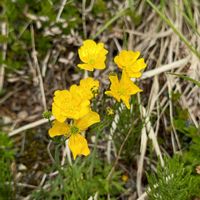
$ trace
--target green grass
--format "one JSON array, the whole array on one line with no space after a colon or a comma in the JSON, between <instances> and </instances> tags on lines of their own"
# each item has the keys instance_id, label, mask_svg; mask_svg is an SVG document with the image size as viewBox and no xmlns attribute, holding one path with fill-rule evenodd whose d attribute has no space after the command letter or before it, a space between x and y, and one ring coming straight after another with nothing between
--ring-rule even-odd
<instances>
[{"instance_id":1,"label":"green grass","mask_svg":"<svg viewBox=\"0 0 200 200\"><path fill-rule=\"evenodd\" d=\"M3 200L7 199L10 200L13 198L13 186L11 185L12 177L11 168L11 164L14 159L14 155L13 146L12 142L5 133L1 132L0 133L0 181L0 199Z\"/></svg>"}]
</instances>

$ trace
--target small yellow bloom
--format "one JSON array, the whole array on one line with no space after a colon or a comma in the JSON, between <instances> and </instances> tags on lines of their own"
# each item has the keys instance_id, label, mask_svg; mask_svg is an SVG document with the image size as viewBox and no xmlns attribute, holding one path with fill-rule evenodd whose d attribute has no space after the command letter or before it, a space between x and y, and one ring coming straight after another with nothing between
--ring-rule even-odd
<instances>
[{"instance_id":1,"label":"small yellow bloom","mask_svg":"<svg viewBox=\"0 0 200 200\"><path fill-rule=\"evenodd\" d=\"M85 79L82 79L80 82L80 87L81 87L83 91L82 94L83 94L85 99L89 99L89 100L93 98L98 91L99 85L99 81L97 80L92 79L94 78L89 77Z\"/></svg>"},{"instance_id":2,"label":"small yellow bloom","mask_svg":"<svg viewBox=\"0 0 200 200\"><path fill-rule=\"evenodd\" d=\"M70 91L66 90L59 90L55 91L54 96L54 101L52 105L52 113L55 118L60 122L64 122L67 118L76 119L78 119L82 117L88 113L90 109L90 104L89 100L84 98L84 97L81 93L81 91L79 87L75 85L73 85L72 87L71 85Z\"/></svg>"},{"instance_id":3,"label":"small yellow bloom","mask_svg":"<svg viewBox=\"0 0 200 200\"><path fill-rule=\"evenodd\" d=\"M127 182L129 178L128 176L124 174L125 175L121 175L123 176L121 177L123 182Z\"/></svg>"},{"instance_id":4,"label":"small yellow bloom","mask_svg":"<svg viewBox=\"0 0 200 200\"><path fill-rule=\"evenodd\" d=\"M104 44L102 43L100 43L96 44L95 41L91 40L86 40L82 43L84 44L79 48L78 53L81 60L84 64L78 64L78 68L79 67L86 70L92 71L95 69L93 68L100 69L104 69L105 67L106 54L109 52L104 48Z\"/></svg>"},{"instance_id":5,"label":"small yellow bloom","mask_svg":"<svg viewBox=\"0 0 200 200\"><path fill-rule=\"evenodd\" d=\"M133 83L127 75L126 72L123 71L122 76L120 82L118 79L117 75L110 75L109 78L111 82L111 84L110 91L106 91L105 94L112 96L113 96L119 103L121 99L129 110L130 109L130 105L129 102L131 95L135 94L142 91L142 90Z\"/></svg>"},{"instance_id":6,"label":"small yellow bloom","mask_svg":"<svg viewBox=\"0 0 200 200\"><path fill-rule=\"evenodd\" d=\"M142 73L140 71L146 67L146 63L145 63L143 58L138 59L139 55L140 57L140 52L138 51L135 52L133 51L122 50L119 54L119 55L114 58L114 62L118 65L119 68L124 69L129 77L134 78L138 78L140 77Z\"/></svg>"},{"instance_id":7,"label":"small yellow bloom","mask_svg":"<svg viewBox=\"0 0 200 200\"><path fill-rule=\"evenodd\" d=\"M72 124L61 123L57 121L54 121L53 126L49 131L50 138L51 137L62 135L69 137L69 141L68 143L69 147L72 152L74 159L76 159L77 155L82 155L86 156L89 155L90 151L88 147L87 141L81 134L82 132L86 130L92 125L99 122L100 120L99 114L90 110L86 115L79 119L74 121Z\"/></svg>"},{"instance_id":8,"label":"small yellow bloom","mask_svg":"<svg viewBox=\"0 0 200 200\"><path fill-rule=\"evenodd\" d=\"M113 115L114 113L113 109L111 107L107 107L106 110L107 115Z\"/></svg>"}]
</instances>

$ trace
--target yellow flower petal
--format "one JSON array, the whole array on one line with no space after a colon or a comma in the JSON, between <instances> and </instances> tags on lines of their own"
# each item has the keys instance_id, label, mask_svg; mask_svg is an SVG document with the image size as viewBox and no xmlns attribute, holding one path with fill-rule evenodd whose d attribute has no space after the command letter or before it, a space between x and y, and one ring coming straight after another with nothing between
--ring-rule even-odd
<instances>
[{"instance_id":1,"label":"yellow flower petal","mask_svg":"<svg viewBox=\"0 0 200 200\"><path fill-rule=\"evenodd\" d=\"M101 70L105 68L106 66L103 60L103 63L102 60L97 60L95 63L95 68Z\"/></svg>"},{"instance_id":2,"label":"yellow flower petal","mask_svg":"<svg viewBox=\"0 0 200 200\"><path fill-rule=\"evenodd\" d=\"M72 134L69 139L68 144L69 148L72 152L74 160L75 158L76 160L77 155L82 155L86 156L90 154L90 151L88 147L87 141L82 135L78 134Z\"/></svg>"},{"instance_id":3,"label":"yellow flower petal","mask_svg":"<svg viewBox=\"0 0 200 200\"><path fill-rule=\"evenodd\" d=\"M141 70L142 69L143 69L147 66L144 60L144 58L140 58L142 59L139 59L133 63L132 67L133 69L132 70L133 72L137 72Z\"/></svg>"},{"instance_id":4,"label":"yellow flower petal","mask_svg":"<svg viewBox=\"0 0 200 200\"><path fill-rule=\"evenodd\" d=\"M126 95L128 96L121 96L121 98L124 103L128 109L130 109L130 105L129 100L130 102L130 96Z\"/></svg>"},{"instance_id":5,"label":"yellow flower petal","mask_svg":"<svg viewBox=\"0 0 200 200\"><path fill-rule=\"evenodd\" d=\"M125 50L122 50L119 54L119 55L114 58L114 62L120 67L118 68L123 68L123 67L132 65L137 59L140 55L140 52L136 51L138 52L129 51Z\"/></svg>"},{"instance_id":6,"label":"yellow flower petal","mask_svg":"<svg viewBox=\"0 0 200 200\"><path fill-rule=\"evenodd\" d=\"M84 42L83 40L83 45L79 48L78 53L81 60L82 61L86 63L88 62L88 56L92 53L91 48L92 48L96 47L96 43L92 40L85 40Z\"/></svg>"},{"instance_id":7,"label":"yellow flower petal","mask_svg":"<svg viewBox=\"0 0 200 200\"><path fill-rule=\"evenodd\" d=\"M51 129L50 127L48 134L49 132L49 136L52 137L63 135L69 135L69 125L64 123L60 123L59 121L55 120L53 123L53 125Z\"/></svg>"},{"instance_id":8,"label":"yellow flower petal","mask_svg":"<svg viewBox=\"0 0 200 200\"><path fill-rule=\"evenodd\" d=\"M90 110L90 104L89 100L85 98L82 90L79 86L75 85L73 85L70 87L70 91L66 90L62 90L62 91L59 90L54 93L54 101L52 105L52 113L53 115L58 121L63 122L68 118L77 119L81 118L82 117L87 114Z\"/></svg>"},{"instance_id":9,"label":"yellow flower petal","mask_svg":"<svg viewBox=\"0 0 200 200\"><path fill-rule=\"evenodd\" d=\"M125 97L127 94L132 95L133 95L139 92L142 92L142 90L136 85L132 82L125 71L123 71L122 74L121 81L120 79L120 84L123 89L124 92L125 90ZM123 97L123 94L122 95Z\"/></svg>"},{"instance_id":10,"label":"yellow flower petal","mask_svg":"<svg viewBox=\"0 0 200 200\"><path fill-rule=\"evenodd\" d=\"M63 110L64 109L60 108L57 106L56 105L54 102L52 105L52 114L55 118L56 119L60 122L61 122L61 123L65 121L67 117L64 115Z\"/></svg>"},{"instance_id":11,"label":"yellow flower petal","mask_svg":"<svg viewBox=\"0 0 200 200\"><path fill-rule=\"evenodd\" d=\"M140 59L139 59L133 63L134 64L130 66L126 66L124 69L127 73L129 76L130 77L138 78L143 74L139 71L145 68L146 66L146 65L143 58L142 58Z\"/></svg>"},{"instance_id":12,"label":"yellow flower petal","mask_svg":"<svg viewBox=\"0 0 200 200\"><path fill-rule=\"evenodd\" d=\"M104 45L105 44L101 43L96 44L96 42L92 40L88 40L84 41L82 46L79 48L78 53L81 60L85 64L79 64L78 66L79 68L87 70L92 71L95 69L93 68L100 69L104 69L105 67L105 63L104 63L106 59L106 55L108 52L105 48L104 50Z\"/></svg>"},{"instance_id":13,"label":"yellow flower petal","mask_svg":"<svg viewBox=\"0 0 200 200\"><path fill-rule=\"evenodd\" d=\"M106 91L105 94L111 96L113 96L118 102L120 101L120 97L119 90L120 86L119 81L117 75L110 75L109 78L111 83L110 90L111 91Z\"/></svg>"},{"instance_id":14,"label":"yellow flower petal","mask_svg":"<svg viewBox=\"0 0 200 200\"><path fill-rule=\"evenodd\" d=\"M58 121L63 122L66 120L67 116L65 112L63 111L67 109L67 106L66 99L70 99L71 97L70 93L68 92L70 91L64 90L57 90L56 92L55 90L54 97L54 101L52 105L52 113L53 115Z\"/></svg>"},{"instance_id":15,"label":"yellow flower petal","mask_svg":"<svg viewBox=\"0 0 200 200\"><path fill-rule=\"evenodd\" d=\"M94 70L93 65L87 64L78 64L77 66L82 69L90 71L93 71Z\"/></svg>"},{"instance_id":16,"label":"yellow flower petal","mask_svg":"<svg viewBox=\"0 0 200 200\"><path fill-rule=\"evenodd\" d=\"M70 92L72 96L73 101L71 102L71 106L69 112L69 118L78 119L82 117L87 114L90 110L90 102L85 96L81 87L76 85L72 85L70 88Z\"/></svg>"},{"instance_id":17,"label":"yellow flower petal","mask_svg":"<svg viewBox=\"0 0 200 200\"><path fill-rule=\"evenodd\" d=\"M89 113L75 122L76 126L78 127L80 131L84 131L88 129L88 127L89 127L94 124L100 122L100 115L99 117L98 113L91 111Z\"/></svg>"},{"instance_id":18,"label":"yellow flower petal","mask_svg":"<svg viewBox=\"0 0 200 200\"><path fill-rule=\"evenodd\" d=\"M141 72L140 71L146 67L146 65L143 58L139 59L137 58L140 56L140 52L136 51L138 52L122 50L119 54L119 55L114 58L114 62L118 65L118 67L126 71L127 75L130 77L132 77L137 78L141 76Z\"/></svg>"},{"instance_id":19,"label":"yellow flower petal","mask_svg":"<svg viewBox=\"0 0 200 200\"><path fill-rule=\"evenodd\" d=\"M114 91L118 89L120 85L117 75L110 75L109 78L111 82L111 88L110 89Z\"/></svg>"}]
</instances>

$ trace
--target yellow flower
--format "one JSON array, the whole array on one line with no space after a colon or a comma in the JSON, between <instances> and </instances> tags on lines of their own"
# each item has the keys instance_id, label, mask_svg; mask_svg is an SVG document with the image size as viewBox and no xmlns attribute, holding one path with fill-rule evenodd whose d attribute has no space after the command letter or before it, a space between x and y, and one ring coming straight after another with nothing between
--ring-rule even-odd
<instances>
[{"instance_id":1,"label":"yellow flower","mask_svg":"<svg viewBox=\"0 0 200 200\"><path fill-rule=\"evenodd\" d=\"M64 122L67 118L76 119L78 119L82 117L88 113L90 109L90 104L89 100L84 98L79 87L75 85L72 85L70 89L70 91L66 90L59 90L55 91L54 96L54 101L52 105L52 113L55 118L60 122Z\"/></svg>"},{"instance_id":2,"label":"yellow flower","mask_svg":"<svg viewBox=\"0 0 200 200\"><path fill-rule=\"evenodd\" d=\"M127 75L126 72L123 71L122 76L120 82L118 79L117 75L110 75L109 78L111 82L111 84L110 91L108 91L104 92L108 95L113 96L119 103L121 99L129 110L130 108L129 100L131 96L131 95L135 94L142 91L142 90L133 83Z\"/></svg>"},{"instance_id":3,"label":"yellow flower","mask_svg":"<svg viewBox=\"0 0 200 200\"><path fill-rule=\"evenodd\" d=\"M82 132L86 130L92 125L100 121L100 117L99 117L98 113L94 112L90 110L86 115L79 119L74 121L72 124L61 123L57 121L54 122L53 126L49 131L50 138L51 137L62 135L69 137L68 145L70 149L72 152L74 159L76 159L77 155L82 155L86 156L90 154L90 151L88 147L87 141L81 134Z\"/></svg>"},{"instance_id":4,"label":"yellow flower","mask_svg":"<svg viewBox=\"0 0 200 200\"><path fill-rule=\"evenodd\" d=\"M121 175L123 176L121 177L123 182L127 182L129 178L128 176L124 174L125 175Z\"/></svg>"},{"instance_id":5,"label":"yellow flower","mask_svg":"<svg viewBox=\"0 0 200 200\"><path fill-rule=\"evenodd\" d=\"M79 67L86 70L92 71L95 69L93 68L100 69L104 69L105 67L106 54L109 52L104 48L104 44L102 43L100 43L96 44L95 41L91 40L86 40L83 42L83 46L80 47L78 51L79 56L81 60L84 64L78 64L78 68Z\"/></svg>"},{"instance_id":6,"label":"yellow flower","mask_svg":"<svg viewBox=\"0 0 200 200\"><path fill-rule=\"evenodd\" d=\"M138 78L140 77L142 73L140 71L146 67L146 65L143 58L138 59L139 55L140 57L140 52L138 51L135 52L133 51L122 50L119 54L119 55L114 58L114 62L118 65L119 68L124 69L127 73L128 76L132 78Z\"/></svg>"},{"instance_id":7,"label":"yellow flower","mask_svg":"<svg viewBox=\"0 0 200 200\"><path fill-rule=\"evenodd\" d=\"M113 109L111 107L107 107L106 110L107 115L113 115L114 113Z\"/></svg>"},{"instance_id":8,"label":"yellow flower","mask_svg":"<svg viewBox=\"0 0 200 200\"><path fill-rule=\"evenodd\" d=\"M83 91L82 93L84 96L84 98L89 99L89 100L93 98L98 91L99 85L99 81L97 80L92 79L94 78L89 77L85 79L82 79L80 82L80 87L81 87Z\"/></svg>"}]
</instances>

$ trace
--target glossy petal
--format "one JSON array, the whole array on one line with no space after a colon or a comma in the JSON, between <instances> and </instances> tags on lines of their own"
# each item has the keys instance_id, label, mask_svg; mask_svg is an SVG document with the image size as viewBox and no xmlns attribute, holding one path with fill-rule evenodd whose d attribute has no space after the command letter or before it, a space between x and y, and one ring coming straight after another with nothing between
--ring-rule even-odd
<instances>
[{"instance_id":1,"label":"glossy petal","mask_svg":"<svg viewBox=\"0 0 200 200\"><path fill-rule=\"evenodd\" d=\"M69 118L76 119L78 119L82 117L87 114L90 110L90 102L85 96L83 92L81 87L76 85L72 85L70 88L70 92L72 96L73 101L71 102L71 106L69 112Z\"/></svg>"},{"instance_id":2,"label":"glossy petal","mask_svg":"<svg viewBox=\"0 0 200 200\"><path fill-rule=\"evenodd\" d=\"M77 66L82 69L90 71L93 71L94 70L93 65L89 64L78 64Z\"/></svg>"},{"instance_id":3,"label":"glossy petal","mask_svg":"<svg viewBox=\"0 0 200 200\"><path fill-rule=\"evenodd\" d=\"M64 90L58 90L56 91L55 91L54 95L54 99L53 99L54 101L52 105L52 113L53 115L58 121L63 122L65 121L67 117L67 113L65 111L67 108L67 102L66 100L70 99L71 102L71 96L69 92L70 91Z\"/></svg>"},{"instance_id":4,"label":"glossy petal","mask_svg":"<svg viewBox=\"0 0 200 200\"><path fill-rule=\"evenodd\" d=\"M122 96L121 97L121 98L124 104L125 104L128 109L130 109L130 105L129 100L130 102L130 96L128 95L124 96L126 95Z\"/></svg>"},{"instance_id":5,"label":"glossy petal","mask_svg":"<svg viewBox=\"0 0 200 200\"><path fill-rule=\"evenodd\" d=\"M129 51L125 50L122 50L119 54L119 55L114 58L114 62L121 68L123 68L125 66L129 66L133 64L137 59L140 55L140 52L136 51L138 52Z\"/></svg>"},{"instance_id":6,"label":"glossy petal","mask_svg":"<svg viewBox=\"0 0 200 200\"><path fill-rule=\"evenodd\" d=\"M87 114L90 110L90 103L88 99L85 99L85 98L82 91L80 87L76 85L72 85L69 91L67 90L63 90L61 91L59 90L54 93L54 101L52 105L52 113L53 115L58 121L63 122L68 118L74 119L78 119L82 117Z\"/></svg>"},{"instance_id":7,"label":"glossy petal","mask_svg":"<svg viewBox=\"0 0 200 200\"><path fill-rule=\"evenodd\" d=\"M49 129L49 133L48 131L50 137L53 137L63 135L69 135L69 125L65 123L61 123L58 121L56 119L53 123L53 124L52 128Z\"/></svg>"},{"instance_id":8,"label":"glossy petal","mask_svg":"<svg viewBox=\"0 0 200 200\"><path fill-rule=\"evenodd\" d=\"M126 71L126 72L128 76L134 78L132 77L137 78L141 76L141 72L140 71L146 67L146 65L143 58L139 59L137 58L140 56L140 52L136 51L138 52L122 50L119 54L119 55L114 58L114 62L118 65L118 67Z\"/></svg>"},{"instance_id":9,"label":"glossy petal","mask_svg":"<svg viewBox=\"0 0 200 200\"><path fill-rule=\"evenodd\" d=\"M68 143L69 148L72 152L74 160L75 158L76 160L77 155L82 155L86 156L90 154L90 151L88 147L87 141L82 135L78 134L74 134L70 136Z\"/></svg>"},{"instance_id":10,"label":"glossy petal","mask_svg":"<svg viewBox=\"0 0 200 200\"><path fill-rule=\"evenodd\" d=\"M103 43L99 43L97 44L92 40L87 40L85 41L84 41L82 46L79 48L78 53L81 60L84 64L79 64L78 66L79 68L87 70L92 71L95 69L93 68L100 69L104 69L105 67L106 54L109 52L104 48L104 44Z\"/></svg>"},{"instance_id":11,"label":"glossy petal","mask_svg":"<svg viewBox=\"0 0 200 200\"><path fill-rule=\"evenodd\" d=\"M117 75L110 75L109 78L111 82L111 87L109 88L113 91L117 91L120 86L120 85Z\"/></svg>"},{"instance_id":12,"label":"glossy petal","mask_svg":"<svg viewBox=\"0 0 200 200\"><path fill-rule=\"evenodd\" d=\"M133 83L133 81L131 81L126 72L123 71L122 74L121 81L120 79L120 84L121 88L124 88L122 89L124 92L124 96L128 95L126 94L130 95L133 95L139 92L143 92L142 91L138 86Z\"/></svg>"},{"instance_id":13,"label":"glossy petal","mask_svg":"<svg viewBox=\"0 0 200 200\"><path fill-rule=\"evenodd\" d=\"M110 75L109 78L111 83L110 90L111 91L106 91L105 94L110 96L114 96L112 97L116 98L117 101L120 101L120 97L119 90L120 86L119 81L117 75Z\"/></svg>"},{"instance_id":14,"label":"glossy petal","mask_svg":"<svg viewBox=\"0 0 200 200\"><path fill-rule=\"evenodd\" d=\"M88 127L89 127L94 124L100 122L100 117L98 113L91 111L89 113L80 119L75 122L77 123L75 123L77 127L78 127L80 131L84 131L88 129Z\"/></svg>"},{"instance_id":15,"label":"glossy petal","mask_svg":"<svg viewBox=\"0 0 200 200\"><path fill-rule=\"evenodd\" d=\"M62 123L68 118L66 117L68 116L64 115L63 109L59 107L54 103L52 105L52 114L55 118L57 120Z\"/></svg>"},{"instance_id":16,"label":"glossy petal","mask_svg":"<svg viewBox=\"0 0 200 200\"><path fill-rule=\"evenodd\" d=\"M133 95L137 93L142 91L141 89L132 82L125 71L123 71L122 74L121 80L119 81L117 76L115 75L109 76L109 78L111 82L110 91L106 91L105 93L112 96L118 101L122 100L128 109L130 109L130 105L129 102L131 95Z\"/></svg>"}]
</instances>

